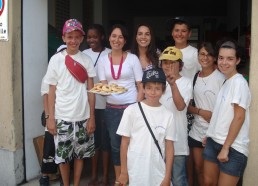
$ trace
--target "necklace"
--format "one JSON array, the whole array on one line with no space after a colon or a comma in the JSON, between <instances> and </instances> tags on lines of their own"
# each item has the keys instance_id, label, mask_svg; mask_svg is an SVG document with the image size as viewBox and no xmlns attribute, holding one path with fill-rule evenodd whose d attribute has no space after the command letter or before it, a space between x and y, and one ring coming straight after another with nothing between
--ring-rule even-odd
<instances>
[{"instance_id":1,"label":"necklace","mask_svg":"<svg viewBox=\"0 0 258 186\"><path fill-rule=\"evenodd\" d=\"M114 67L113 68L112 58L112 54L111 52L110 59L110 64L112 77L114 80L118 80L120 78L121 74L122 67L123 61L123 53L120 61L120 62L117 76L115 76Z\"/></svg>"},{"instance_id":2,"label":"necklace","mask_svg":"<svg viewBox=\"0 0 258 186\"><path fill-rule=\"evenodd\" d=\"M206 86L210 77L210 73L209 75L204 77L202 72L200 72L199 76L201 76L201 79L205 86ZM204 81L204 79L205 78L208 80Z\"/></svg>"}]
</instances>

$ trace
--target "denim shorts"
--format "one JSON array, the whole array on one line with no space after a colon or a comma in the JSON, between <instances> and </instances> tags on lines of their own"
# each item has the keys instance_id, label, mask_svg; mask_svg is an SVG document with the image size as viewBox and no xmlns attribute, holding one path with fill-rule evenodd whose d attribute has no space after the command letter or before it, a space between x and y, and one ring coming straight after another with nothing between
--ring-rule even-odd
<instances>
[{"instance_id":1,"label":"denim shorts","mask_svg":"<svg viewBox=\"0 0 258 186\"><path fill-rule=\"evenodd\" d=\"M95 121L96 127L94 132L94 136L95 150L110 151L111 147L110 146L110 140L106 126L104 122L104 119L105 109L95 109Z\"/></svg>"},{"instance_id":2,"label":"denim shorts","mask_svg":"<svg viewBox=\"0 0 258 186\"><path fill-rule=\"evenodd\" d=\"M206 146L205 146L203 154L203 158L206 160L217 164L220 170L220 171L233 176L239 177L243 176L243 174L247 164L247 160L248 158L243 154L239 152L232 148L230 148L228 156L229 160L228 162L219 162L217 158L217 157L220 152L222 148L222 145L217 143L213 140L211 138L207 138Z\"/></svg>"}]
</instances>

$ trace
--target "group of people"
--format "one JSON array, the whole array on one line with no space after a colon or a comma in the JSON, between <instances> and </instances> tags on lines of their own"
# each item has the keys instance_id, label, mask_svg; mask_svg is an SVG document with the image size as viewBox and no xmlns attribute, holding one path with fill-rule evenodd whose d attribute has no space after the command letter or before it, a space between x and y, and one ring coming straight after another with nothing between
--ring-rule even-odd
<instances>
[{"instance_id":1,"label":"group of people","mask_svg":"<svg viewBox=\"0 0 258 186\"><path fill-rule=\"evenodd\" d=\"M243 173L247 163L248 151L249 109L251 97L247 82L237 71L237 66L241 60L240 51L236 42L231 39L220 40L215 47L209 42L202 42L197 49L189 44L188 40L191 35L191 27L188 21L182 17L175 17L167 22L168 28L176 44L161 51L156 47L154 34L149 24L140 24L136 27L131 47L128 51L124 48L128 41L128 30L122 25L118 24L112 25L108 38L110 49L105 46L106 38L103 27L98 24L90 25L85 33L80 22L75 19L67 20L64 25L62 38L67 47L51 57L46 74L42 81L41 93L44 97L44 106L46 122L46 134L44 150L51 149L48 153L44 153L42 164L42 176L39 183L43 186L48 184L47 174L55 172L56 167L48 167L48 162L58 164L62 179L62 184L66 186L70 184L70 165L73 159L73 185L79 185L83 167L84 158L91 158L91 179L88 186L103 185L110 185L109 178L109 160L111 155L112 163L114 167L114 185L151 186L161 185L166 186L193 186L196 181L199 186L206 185L236 185ZM100 82L104 84L116 84L124 87L128 90L121 94L112 94L105 96L88 92L95 84ZM102 155L102 167L103 177L101 182L98 177L98 161ZM89 48L81 52L79 48L85 36ZM194 121L189 132L187 117L189 113L193 114ZM52 143L52 148L46 147Z\"/></svg>"}]
</instances>

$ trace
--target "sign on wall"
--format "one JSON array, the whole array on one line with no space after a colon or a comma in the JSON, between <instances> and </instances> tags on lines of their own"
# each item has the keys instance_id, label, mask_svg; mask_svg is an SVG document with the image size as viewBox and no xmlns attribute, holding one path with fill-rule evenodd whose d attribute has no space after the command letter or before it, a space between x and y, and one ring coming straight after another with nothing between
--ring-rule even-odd
<instances>
[{"instance_id":1,"label":"sign on wall","mask_svg":"<svg viewBox=\"0 0 258 186\"><path fill-rule=\"evenodd\" d=\"M8 5L7 7L8 3L8 0L0 0L0 41L8 41Z\"/></svg>"}]
</instances>

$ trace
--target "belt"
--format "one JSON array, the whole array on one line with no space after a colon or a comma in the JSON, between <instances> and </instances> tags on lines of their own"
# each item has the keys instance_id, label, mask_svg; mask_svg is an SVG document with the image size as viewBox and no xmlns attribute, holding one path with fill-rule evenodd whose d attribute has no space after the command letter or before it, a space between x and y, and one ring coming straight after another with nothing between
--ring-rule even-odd
<instances>
[{"instance_id":1,"label":"belt","mask_svg":"<svg viewBox=\"0 0 258 186\"><path fill-rule=\"evenodd\" d=\"M130 103L122 105L116 105L108 103L106 105L107 108L111 108L122 109L126 108L133 103Z\"/></svg>"}]
</instances>

